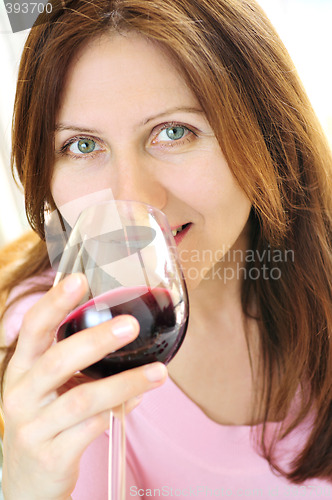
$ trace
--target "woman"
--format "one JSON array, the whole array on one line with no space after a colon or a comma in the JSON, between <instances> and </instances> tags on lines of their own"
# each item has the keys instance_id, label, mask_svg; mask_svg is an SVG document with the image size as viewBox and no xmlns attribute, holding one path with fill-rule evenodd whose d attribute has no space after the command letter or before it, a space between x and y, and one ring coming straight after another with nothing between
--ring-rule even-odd
<instances>
[{"instance_id":1,"label":"woman","mask_svg":"<svg viewBox=\"0 0 332 500\"><path fill-rule=\"evenodd\" d=\"M254 2L241 0L150 0L97 1L55 2L53 12L32 29L22 57L15 106L13 137L13 163L24 186L28 218L36 234L17 266L12 265L2 281L2 296L9 296L4 322L7 343L11 341L3 365L5 419L3 486L6 500L21 498L64 499L106 498L107 417L110 410L127 401L128 412L138 403L137 397L145 392L142 403L127 417L128 453L127 496L222 496L263 498L305 495L316 499L332 494L331 367L331 155L289 57L263 12ZM107 379L76 385L74 373L134 338L139 332L134 319L124 316L52 346L54 330L85 293L85 278L77 274L47 292L53 278L44 238L44 210L58 210L60 216L68 206L109 190L115 198L141 200L163 210L174 228L190 225L177 245L189 290L190 322L185 342L168 368L168 379L161 363L135 369Z\"/></svg>"}]
</instances>

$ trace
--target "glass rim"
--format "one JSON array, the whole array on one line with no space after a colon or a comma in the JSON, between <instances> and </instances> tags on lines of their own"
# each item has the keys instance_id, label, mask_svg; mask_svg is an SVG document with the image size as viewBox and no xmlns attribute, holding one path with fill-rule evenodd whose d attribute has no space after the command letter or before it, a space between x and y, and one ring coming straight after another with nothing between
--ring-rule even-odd
<instances>
[{"instance_id":1,"label":"glass rim","mask_svg":"<svg viewBox=\"0 0 332 500\"><path fill-rule=\"evenodd\" d=\"M136 200L115 199L111 200L103 200L99 202L94 203L82 209L77 218L72 228L73 229L77 224L84 214L85 214L97 207L113 204L116 205L136 205L140 206L145 207L148 213L155 213L159 215L164 221L167 225L169 230L171 230L169 222L166 215L163 211L156 207L150 204Z\"/></svg>"}]
</instances>

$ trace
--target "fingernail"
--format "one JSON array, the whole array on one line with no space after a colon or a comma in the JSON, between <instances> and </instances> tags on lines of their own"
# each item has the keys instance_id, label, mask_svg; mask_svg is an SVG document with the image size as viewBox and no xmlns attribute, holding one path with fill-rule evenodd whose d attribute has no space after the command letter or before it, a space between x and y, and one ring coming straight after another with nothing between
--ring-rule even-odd
<instances>
[{"instance_id":1,"label":"fingernail","mask_svg":"<svg viewBox=\"0 0 332 500\"><path fill-rule=\"evenodd\" d=\"M165 376L167 372L166 366L161 363L154 363L145 366L145 375L147 379L151 382L157 382L162 380Z\"/></svg>"},{"instance_id":2,"label":"fingernail","mask_svg":"<svg viewBox=\"0 0 332 500\"><path fill-rule=\"evenodd\" d=\"M64 280L63 287L66 293L72 293L79 289L81 287L82 283L82 276L79 274L73 274L69 276Z\"/></svg>"},{"instance_id":3,"label":"fingernail","mask_svg":"<svg viewBox=\"0 0 332 500\"><path fill-rule=\"evenodd\" d=\"M114 319L112 323L112 332L115 337L120 338L132 338L134 335L136 330L135 327L134 322L135 321L130 318L125 319L127 320L122 319L118 318L120 319Z\"/></svg>"}]
</instances>

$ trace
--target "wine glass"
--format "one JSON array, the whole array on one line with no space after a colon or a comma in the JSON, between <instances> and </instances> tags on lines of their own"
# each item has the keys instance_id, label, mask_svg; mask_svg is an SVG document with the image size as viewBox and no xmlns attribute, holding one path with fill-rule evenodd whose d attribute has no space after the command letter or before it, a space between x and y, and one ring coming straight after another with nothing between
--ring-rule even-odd
<instances>
[{"instance_id":1,"label":"wine glass","mask_svg":"<svg viewBox=\"0 0 332 500\"><path fill-rule=\"evenodd\" d=\"M60 260L55 280L55 284L71 273L82 272L87 278L89 290L77 308L69 314L61 324L57 332L57 341L61 341L70 336L86 328L95 326L120 314L129 314L134 316L140 324L140 335L132 342L83 370L84 374L95 379L106 377L139 366L156 361L160 361L166 364L172 359L180 347L187 329L189 309L187 291L180 266L174 239L166 217L161 211L144 203L132 201L113 200L91 206L83 210L73 228ZM120 429L115 429L116 421L111 413L110 421L110 453L109 498L116 500L125 497L125 448L124 413L123 408Z\"/></svg>"}]
</instances>

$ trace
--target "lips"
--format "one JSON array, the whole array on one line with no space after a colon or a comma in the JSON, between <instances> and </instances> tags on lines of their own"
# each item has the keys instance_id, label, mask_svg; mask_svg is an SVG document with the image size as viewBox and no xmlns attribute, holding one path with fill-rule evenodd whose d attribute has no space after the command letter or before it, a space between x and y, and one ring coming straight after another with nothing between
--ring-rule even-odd
<instances>
[{"instance_id":1,"label":"lips","mask_svg":"<svg viewBox=\"0 0 332 500\"><path fill-rule=\"evenodd\" d=\"M180 226L176 226L172 228L172 233L174 237L176 244L178 245L182 240L188 232L190 230L192 223L187 223Z\"/></svg>"}]
</instances>

